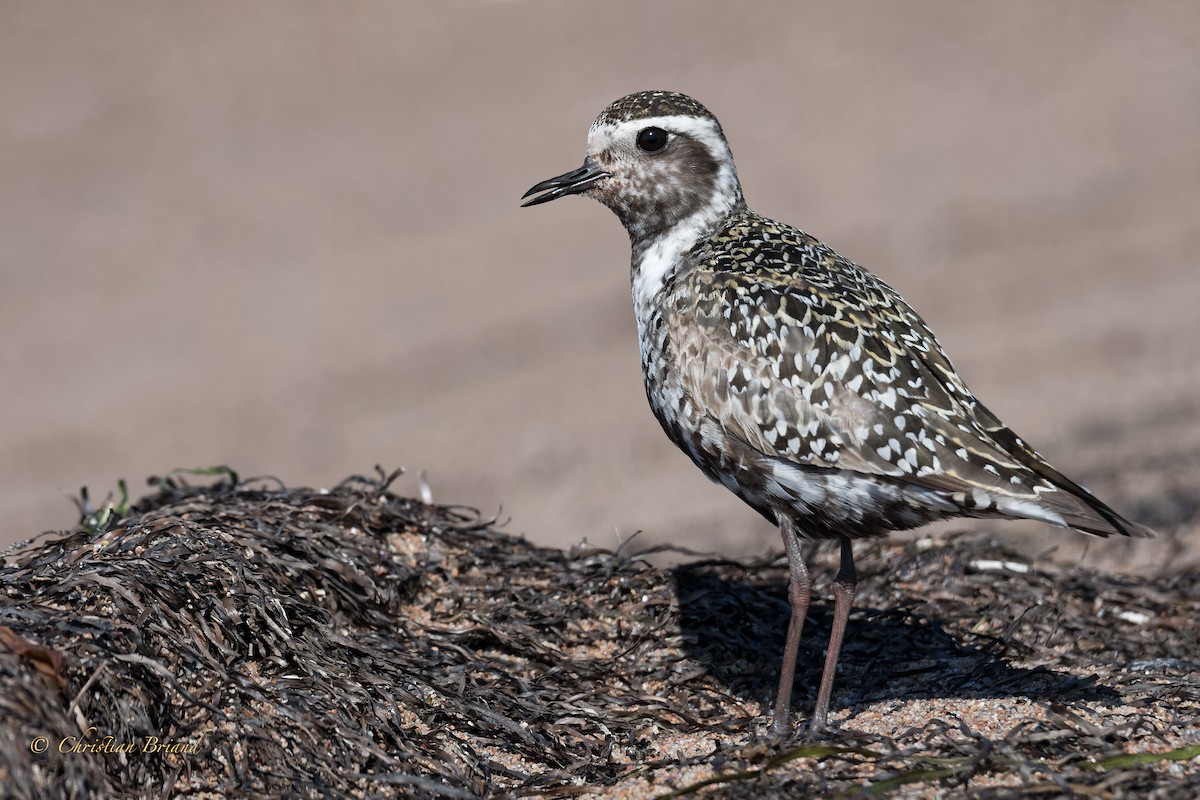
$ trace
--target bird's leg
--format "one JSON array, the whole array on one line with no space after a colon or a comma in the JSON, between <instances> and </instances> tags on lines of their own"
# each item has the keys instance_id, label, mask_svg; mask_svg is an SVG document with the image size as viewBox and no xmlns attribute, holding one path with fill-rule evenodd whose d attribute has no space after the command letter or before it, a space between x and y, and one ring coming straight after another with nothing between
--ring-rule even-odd
<instances>
[{"instance_id":1,"label":"bird's leg","mask_svg":"<svg viewBox=\"0 0 1200 800\"><path fill-rule=\"evenodd\" d=\"M790 731L790 704L798 649L811 595L811 579L803 559L795 525L790 519L779 516L779 525L788 559L789 569L788 595L791 607L791 613L786 640L779 686L774 708L772 730L775 735L784 736Z\"/></svg>"},{"instance_id":2,"label":"bird's leg","mask_svg":"<svg viewBox=\"0 0 1200 800\"><path fill-rule=\"evenodd\" d=\"M841 564L833 585L835 602L833 623L816 706L810 728L815 730L826 727L834 677L849 615L856 590L857 578L851 542L848 537L841 537Z\"/></svg>"}]
</instances>

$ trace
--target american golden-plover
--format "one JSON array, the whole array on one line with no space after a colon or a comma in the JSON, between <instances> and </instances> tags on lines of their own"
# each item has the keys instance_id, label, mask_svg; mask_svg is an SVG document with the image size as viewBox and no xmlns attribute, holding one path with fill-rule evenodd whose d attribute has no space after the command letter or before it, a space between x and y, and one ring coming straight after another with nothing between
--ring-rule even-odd
<instances>
[{"instance_id":1,"label":"american golden-plover","mask_svg":"<svg viewBox=\"0 0 1200 800\"><path fill-rule=\"evenodd\" d=\"M698 467L780 528L790 569L789 596L792 611L772 724L776 734L790 730L790 701L799 639L809 604L811 581L800 550L800 540L836 540L841 547L841 567L835 579L833 625L811 728L826 726L833 678L857 582L851 542L952 517L1028 518L1097 535L1151 536L1151 530L1126 519L1052 467L975 398L956 372L929 328L897 291L802 230L764 218L747 207L723 129L712 114L689 96L650 90L632 94L609 105L591 125L583 167L531 187L527 206L574 194L590 195L614 211L626 228L632 244L632 288L645 388L651 408L667 435Z\"/></svg>"}]
</instances>

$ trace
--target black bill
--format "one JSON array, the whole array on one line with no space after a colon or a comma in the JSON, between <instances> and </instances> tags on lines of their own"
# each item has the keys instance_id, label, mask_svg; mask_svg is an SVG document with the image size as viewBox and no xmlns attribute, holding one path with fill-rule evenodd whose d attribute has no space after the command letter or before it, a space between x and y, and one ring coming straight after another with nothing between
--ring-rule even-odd
<instances>
[{"instance_id":1,"label":"black bill","mask_svg":"<svg viewBox=\"0 0 1200 800\"><path fill-rule=\"evenodd\" d=\"M523 199L540 192L546 192L523 203L522 208L551 201L566 195L579 193L587 189L597 180L612 176L589 161L585 161L584 166L576 170L539 183L530 188L522 197Z\"/></svg>"}]
</instances>

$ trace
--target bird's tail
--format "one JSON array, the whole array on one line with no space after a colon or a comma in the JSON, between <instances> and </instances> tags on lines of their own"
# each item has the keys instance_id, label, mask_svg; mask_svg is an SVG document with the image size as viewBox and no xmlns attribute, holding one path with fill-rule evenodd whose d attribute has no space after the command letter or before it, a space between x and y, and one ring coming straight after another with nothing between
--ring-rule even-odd
<instances>
[{"instance_id":1,"label":"bird's tail","mask_svg":"<svg viewBox=\"0 0 1200 800\"><path fill-rule=\"evenodd\" d=\"M1123 517L1084 488L1055 469L1044 459L1021 440L1007 427L989 428L988 433L1012 455L1022 461L1025 466L1042 478L1057 491L1040 492L1036 502L1014 500L997 502L998 509L1009 515L1046 521L1106 538L1113 533L1136 538L1150 538L1157 535L1152 529ZM1053 516L1061 517L1061 524ZM1038 514L1037 506L1043 510Z\"/></svg>"}]
</instances>

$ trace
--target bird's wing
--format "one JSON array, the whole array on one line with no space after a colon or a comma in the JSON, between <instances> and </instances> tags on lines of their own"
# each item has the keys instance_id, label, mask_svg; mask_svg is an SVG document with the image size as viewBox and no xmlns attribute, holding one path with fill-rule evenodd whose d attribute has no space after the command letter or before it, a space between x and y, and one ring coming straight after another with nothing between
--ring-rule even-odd
<instances>
[{"instance_id":1,"label":"bird's wing","mask_svg":"<svg viewBox=\"0 0 1200 800\"><path fill-rule=\"evenodd\" d=\"M738 251L706 246L693 253L692 268L681 272L667 302L667 321L685 388L725 431L760 451L797 464L882 476L940 492L967 513L994 513L1037 518L1101 534L1116 532L1143 535L1139 527L1123 519L1051 467L976 400L958 376L927 325L892 288L802 232L761 219L762 229L737 234Z\"/></svg>"}]
</instances>

